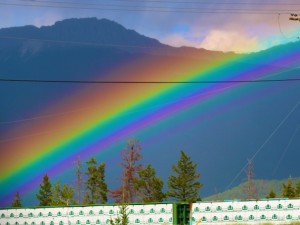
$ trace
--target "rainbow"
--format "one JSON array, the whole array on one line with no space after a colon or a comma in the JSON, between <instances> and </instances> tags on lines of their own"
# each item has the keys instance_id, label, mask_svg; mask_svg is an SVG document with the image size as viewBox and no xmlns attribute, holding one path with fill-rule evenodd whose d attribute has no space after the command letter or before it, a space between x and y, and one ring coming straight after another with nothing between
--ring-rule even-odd
<instances>
[{"instance_id":1,"label":"rainbow","mask_svg":"<svg viewBox=\"0 0 300 225\"><path fill-rule=\"evenodd\" d=\"M0 194L1 204L9 204L16 191L21 190L21 193L29 195L41 180L42 176L47 173L53 176L66 170L70 167L78 155L84 158L97 154L103 159L107 159L111 153L107 149L112 145L117 142L133 135L159 123L165 119L192 108L196 105L203 104L211 99L246 85L241 83L173 84L169 83L151 84L143 84L109 84L83 85L57 102L51 105L40 114L45 115L51 115L45 119L37 119L14 129L10 132L9 136L18 138L3 140L1 144L5 150L0 159L0 168L1 190ZM247 80L281 78L280 74L288 70L288 68L300 64L300 45L293 45L282 52L276 48L264 52L248 55L239 55L229 54L218 57L199 61L195 59L170 57L162 59L149 56L137 59L133 59L119 67L110 70L104 79L131 81L189 81L222 80ZM206 117L204 111L202 117Z\"/></svg>"}]
</instances>

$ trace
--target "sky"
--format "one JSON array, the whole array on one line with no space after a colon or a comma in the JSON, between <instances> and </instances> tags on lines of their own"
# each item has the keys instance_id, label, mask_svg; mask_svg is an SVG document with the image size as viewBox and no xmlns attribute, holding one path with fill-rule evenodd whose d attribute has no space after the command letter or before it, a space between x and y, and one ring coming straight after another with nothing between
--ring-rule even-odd
<instances>
[{"instance_id":1,"label":"sky","mask_svg":"<svg viewBox=\"0 0 300 225\"><path fill-rule=\"evenodd\" d=\"M181 46L189 46L211 50L221 51L248 52L258 51L269 48L273 46L296 40L300 33L299 25L298 21L289 21L290 13L299 13L300 9L300 5L299 1L293 0L278 0L252 1L246 0L240 1L234 0L214 1L194 0L185 1L181 0L172 1L168 0L150 0L146 1L130 0L87 0L84 1L68 0L0 0L0 14L3 19L0 20L0 28L26 25L45 26L54 24L57 21L67 18L72 18L93 17L109 19L119 23L129 29L133 29L142 34L157 39L163 43L178 47Z\"/></svg>"},{"instance_id":2,"label":"sky","mask_svg":"<svg viewBox=\"0 0 300 225\"><path fill-rule=\"evenodd\" d=\"M231 186L231 181L241 182L233 177L242 170L247 159L259 152L257 162L260 178L285 178L289 175L299 176L298 164L300 140L297 136L300 130L299 112L300 108L299 82L260 83L187 85L181 84L169 84L136 86L128 85L104 85L100 86L58 84L54 87L48 84L33 84L0 82L1 119L0 125L15 127L0 138L0 151L5 152L5 157L0 158L0 206L8 206L15 192L21 190L27 202L32 200L43 174L49 172L50 176L58 180L70 180L74 161L79 154L85 160L94 153L100 159L106 161L109 169L111 184L115 185L120 171L115 165L119 162L119 152L124 148L127 138L136 138L140 140L144 150L145 163L153 163L155 168L161 171L159 175L166 179L175 161L170 160L170 156L178 158L180 149L185 149L200 166L201 178L205 184L203 194L211 194L216 190L222 191ZM249 53L259 51L277 45L298 40L300 33L300 21L289 21L290 13L300 12L300 3L294 0L253 1L189 0L150 0L146 1L130 0L86 0L82 1L60 0L0 0L0 28L30 25L39 27L52 25L56 22L68 18L79 18L94 17L112 20L143 35L157 39L163 43L175 46L189 46L227 52ZM298 78L300 61L299 43L295 43L261 53L247 55L225 54L220 58L207 60L203 64L196 60L167 57L162 60L151 56L126 58L121 64L112 66L108 71L96 71L96 74L80 74L82 79L101 79L114 77L126 80L148 79L181 80L185 81L198 80L241 80ZM40 79L53 79L52 74L45 75L42 70ZM20 73L18 78L23 79L25 75ZM270 163L264 164L266 157ZM9 114L5 120L3 114ZM226 169L227 173L219 177ZM277 164L272 163L272 158Z\"/></svg>"}]
</instances>

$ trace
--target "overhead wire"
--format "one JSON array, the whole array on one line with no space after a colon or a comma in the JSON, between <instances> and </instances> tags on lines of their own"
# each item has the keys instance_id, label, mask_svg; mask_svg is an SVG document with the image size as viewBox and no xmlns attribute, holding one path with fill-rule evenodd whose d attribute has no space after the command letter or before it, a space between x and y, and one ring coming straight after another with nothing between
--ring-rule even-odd
<instances>
[{"instance_id":1,"label":"overhead wire","mask_svg":"<svg viewBox=\"0 0 300 225\"><path fill-rule=\"evenodd\" d=\"M280 12L295 11L295 9L274 9L270 10L260 9L238 8L217 8L213 5L211 5L215 8L209 7L211 8L208 8L184 7L177 8L164 6L147 6L144 8L149 9L155 9L153 10L160 9L177 10L179 9L183 11L186 10L199 10L203 11L207 10L222 11L249 11L264 12L275 11ZM114 7L131 8L141 8L141 6L135 5L116 5L112 4L96 3L92 3L86 2L84 3L76 2L56 1L42 0L36 0L33 2L39 3L48 3L55 4L72 5L95 6ZM19 1L29 2L27 1L32 2L31 0L21 0Z\"/></svg>"},{"instance_id":2,"label":"overhead wire","mask_svg":"<svg viewBox=\"0 0 300 225\"><path fill-rule=\"evenodd\" d=\"M11 39L18 40L37 41L48 42L62 44L85 45L88 46L111 47L117 47L132 48L151 49L155 48L155 49L159 48L163 48L164 47L148 46L131 45L119 44L105 44L94 42L75 41L69 41L71 40L66 41L62 40L46 39L36 38L18 37L14 36L8 36L0 35L0 39Z\"/></svg>"},{"instance_id":3,"label":"overhead wire","mask_svg":"<svg viewBox=\"0 0 300 225\"><path fill-rule=\"evenodd\" d=\"M274 176L274 175L277 171L283 159L287 152L290 147L290 146L295 138L298 131L300 127L300 121L298 125L296 128L290 138L286 146L282 152L281 156L276 165L276 166L273 171L272 176Z\"/></svg>"},{"instance_id":4,"label":"overhead wire","mask_svg":"<svg viewBox=\"0 0 300 225\"><path fill-rule=\"evenodd\" d=\"M29 121L37 119L40 119L45 118L54 117L71 113L84 110L86 109L77 109L79 110L68 111L57 114L53 114L43 115L35 117L22 119L18 120L10 121L0 121L0 124L6 124L22 122ZM274 73L276 74L271 74L266 77L274 76L277 76L285 72L291 71L299 68L287 68L289 69L282 71ZM227 87L221 89L210 91L209 93L211 94L217 92L221 91L219 90L225 90L229 88ZM189 99L201 96L203 93L198 94L200 95L195 95L191 97L189 97Z\"/></svg>"},{"instance_id":5,"label":"overhead wire","mask_svg":"<svg viewBox=\"0 0 300 225\"><path fill-rule=\"evenodd\" d=\"M237 14L268 15L274 15L278 14L278 10L264 10L260 11L256 10L241 10L237 11L233 9L225 10L227 9L221 9L199 10L184 10L176 9L172 10L164 9L159 10L157 9L139 8L141 9L135 8L110 8L88 7L81 7L67 6L47 5L25 4L10 3L6 3L0 2L0 5L12 6L29 7L50 8L72 9L88 10L111 11L117 11L138 12L145 12L166 13L182 13L203 14L209 14L213 13L218 14ZM283 10L287 12L280 12L283 14L288 14L292 13L285 10ZM300 9L294 9L293 12L297 12L300 11Z\"/></svg>"},{"instance_id":6,"label":"overhead wire","mask_svg":"<svg viewBox=\"0 0 300 225\"><path fill-rule=\"evenodd\" d=\"M16 120L6 121L0 121L0 125L9 124L13 124L18 123L31 121L36 120L46 119L56 117L62 116L74 113L76 112L86 110L84 109L76 109L78 110L66 111L61 113L51 114L44 115L33 117Z\"/></svg>"},{"instance_id":7,"label":"overhead wire","mask_svg":"<svg viewBox=\"0 0 300 225\"><path fill-rule=\"evenodd\" d=\"M289 37L286 36L283 31L281 25L280 18L281 14L279 12L278 15L277 19L279 30L281 34L284 38L288 40L295 39L299 38L299 36Z\"/></svg>"},{"instance_id":8,"label":"overhead wire","mask_svg":"<svg viewBox=\"0 0 300 225\"><path fill-rule=\"evenodd\" d=\"M30 7L28 6L37 7L63 8L82 9L103 10L138 11L161 12L172 12L195 13L229 13L233 14L237 13L250 14L278 14L278 21L280 28L280 32L284 35L282 31L279 19L280 15L277 10L272 10L268 11L264 10L260 11L261 10L246 11L238 9L220 9L220 11L179 11L150 10L146 9L130 9L108 8L95 8L81 7L59 6L61 7L46 5L30 5L12 4L0 3L2 5L8 5L23 6ZM171 82L167 81L163 82L128 82L120 81L114 82L108 81L71 81L47 80L49 81L41 80L17 80L1 79L0 81L9 82L36 82L41 83L39 82L48 83L222 83L226 83L230 82L231 83L236 82L240 83L244 82L251 83L256 82L254 83L261 82L274 82L295 81L299 81L300 79L286 79L264 80L245 80L223 81L204 81L182 82L177 81L175 82ZM253 156L252 158L253 160L256 156L277 131L283 123L280 123L278 127L274 131ZM285 122L286 120L294 110L288 114L282 122ZM236 178L235 177L229 186L234 182ZM281 13L282 14L290 14L289 12ZM245 171L244 170L246 166L245 165L241 171ZM163 2L161 1L151 1L154 2ZM241 10L239 12L234 10ZM300 11L300 10L292 10L295 11ZM299 101L296 105L298 106ZM282 11L287 11L286 9ZM239 176L241 172L237 175ZM119 0L124 1L126 0ZM189 10L191 9L187 8ZM163 1L166 2L168 1ZM297 5L299 4L294 4Z\"/></svg>"},{"instance_id":9,"label":"overhead wire","mask_svg":"<svg viewBox=\"0 0 300 225\"><path fill-rule=\"evenodd\" d=\"M87 110L87 108L80 108L80 109L58 113L53 114L41 115L34 117L27 118L15 120L7 121L0 121L0 125L19 123L31 121L35 120L48 119L48 118L62 116L68 114L75 113L75 112ZM266 77L274 76L277 76L285 72L287 72L298 68L290 68L287 70L274 73L276 74L271 74ZM213 90L208 92L209 94L218 93L218 92L226 90L230 88L230 85L229 87L219 88L221 89ZM200 97L205 94L208 94L206 93L199 93L199 94L188 97L187 99L192 99ZM153 107L150 109L155 109L162 106L162 104L160 104ZM163 105L169 105L175 102L167 102L169 103L164 103ZM92 107L88 107L89 110ZM95 107L97 106L92 106Z\"/></svg>"},{"instance_id":10,"label":"overhead wire","mask_svg":"<svg viewBox=\"0 0 300 225\"><path fill-rule=\"evenodd\" d=\"M278 6L295 6L300 5L300 3L286 3L288 2L282 3L274 3L270 2L266 3L262 2L240 2L242 1L234 2L225 2L205 1L181 1L161 0L149 0L145 1L135 0L108 0L108 2L123 2L142 3L156 3L163 4L167 3L178 4L196 4L200 5L204 4L215 5L255 5ZM18 0L21 1L33 1L31 0ZM103 1L99 0L98 2L103 2ZM68 3L72 3L74 2L70 2ZM106 1L104 0L104 1L105 3ZM38 0L34 0L36 1Z\"/></svg>"},{"instance_id":11,"label":"overhead wire","mask_svg":"<svg viewBox=\"0 0 300 225\"><path fill-rule=\"evenodd\" d=\"M275 79L265 79L243 80L211 80L179 81L127 81L118 80L120 81L90 80L56 80L34 79L16 79L4 78L0 78L0 82L4 82L33 83L61 83L82 84L216 84L221 83L219 84L226 83L256 83L277 82L299 82L300 78L295 78Z\"/></svg>"},{"instance_id":12,"label":"overhead wire","mask_svg":"<svg viewBox=\"0 0 300 225\"><path fill-rule=\"evenodd\" d=\"M300 104L300 98L287 114L275 128L262 144L258 149L253 155L250 159L250 161L253 161L256 157L261 151L265 146L273 137L282 126L289 118L293 112L297 109ZM246 163L242 168L236 175L229 184L226 188L228 190L239 177L246 168L248 164Z\"/></svg>"}]
</instances>

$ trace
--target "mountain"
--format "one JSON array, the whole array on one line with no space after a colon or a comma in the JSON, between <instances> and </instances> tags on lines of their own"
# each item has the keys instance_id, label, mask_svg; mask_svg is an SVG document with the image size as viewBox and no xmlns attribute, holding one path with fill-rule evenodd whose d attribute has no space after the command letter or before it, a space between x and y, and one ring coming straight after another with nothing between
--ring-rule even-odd
<instances>
[{"instance_id":1,"label":"mountain","mask_svg":"<svg viewBox=\"0 0 300 225\"><path fill-rule=\"evenodd\" d=\"M282 190L283 184L287 184L288 179L284 179L282 180L253 180L253 182L256 188L257 192L257 198L260 199L266 198L270 192L272 189L276 195L277 199L282 197ZM221 200L219 201L238 199L242 200L243 199L247 199L247 195L244 190L244 185L245 187L246 182L245 182L235 187L220 193L219 193L203 198L203 201L216 201ZM300 180L300 178L293 178L292 180L294 188L296 183Z\"/></svg>"},{"instance_id":2,"label":"mountain","mask_svg":"<svg viewBox=\"0 0 300 225\"><path fill-rule=\"evenodd\" d=\"M53 26L43 26L40 28L33 26L27 26L15 28L7 28L1 29L0 35L5 36L20 37L24 38L48 40L58 41L81 42L91 44L112 45L125 45L129 46L132 45L144 47L146 46L151 47L156 47L161 45L157 40L143 36L132 30L128 30L119 24L115 22L105 19L98 20L97 18L86 18L82 19L68 19L61 21L56 22Z\"/></svg>"},{"instance_id":3,"label":"mountain","mask_svg":"<svg viewBox=\"0 0 300 225\"><path fill-rule=\"evenodd\" d=\"M1 104L0 117L0 170L1 186L0 201L2 205L9 205L16 191L22 190L21 196L27 205L36 205L34 198L36 189L44 174L48 172L52 181L62 180L73 184L73 163L78 155L85 161L94 154L99 162L105 161L107 166L106 175L109 188L113 189L119 186L121 152L128 138L135 137L140 140L142 146L143 164L152 164L167 187L167 179L179 157L179 151L184 150L198 165L198 169L201 175L200 180L204 185L200 192L202 197L212 195L216 190L223 192L230 182L235 186L243 181L242 169L247 160L255 155L254 165L257 179L282 179L289 176L299 177L300 141L299 137L300 111L298 102L300 94L299 83L288 79L298 78L300 70L299 42L279 46L257 53L240 55L232 53L213 52L205 50L186 47L176 48L165 45L154 39L146 37L115 22L104 19L88 18L85 19L70 19L57 22L53 25L39 28L31 26L0 29L0 100ZM274 82L254 82L260 79L274 79ZM20 81L4 81L3 79L18 80ZM19 82L30 79L32 82ZM80 81L92 81L84 84ZM96 81L109 82L100 84ZM73 80L77 83L67 83ZM232 82L218 82L223 80ZM33 82L39 80L44 82Z\"/></svg>"},{"instance_id":4,"label":"mountain","mask_svg":"<svg viewBox=\"0 0 300 225\"><path fill-rule=\"evenodd\" d=\"M20 27L4 28L0 30L0 35L1 39L0 46L0 70L1 78L20 79L73 80L93 80L96 76L98 80L110 80L113 78L105 76L108 72L117 65L123 65L136 59L148 58L147 61L163 61L169 64L175 63L181 59L198 61L209 62L214 57L219 58L226 57L232 54L226 54L218 52L212 52L202 49L197 49L185 47L179 48L175 48L165 45L154 39L142 35L132 30L129 30L117 23L106 19L88 18L81 19L68 19L56 22L53 26L44 26L40 28L31 25ZM50 101L55 101L62 94L70 91L68 85L60 88L52 84L51 91L51 98L46 92L48 88L35 86L33 91L26 91L26 94L16 91L10 95L10 100L5 99L1 99L5 106L1 116L7 120L11 117L19 119L23 118L40 108L45 107L44 103ZM25 110L27 104L33 106L32 112ZM42 100L36 96L36 91L44 98ZM10 89L7 85L1 90L5 92L7 88ZM18 115L20 111L23 111L22 116ZM19 102L12 106L11 102ZM4 128L0 127L0 132Z\"/></svg>"},{"instance_id":5,"label":"mountain","mask_svg":"<svg viewBox=\"0 0 300 225\"><path fill-rule=\"evenodd\" d=\"M107 49L111 48L129 52L143 52L155 54L166 54L185 55L199 57L204 53L211 55L221 54L217 52L213 52L202 49L188 48L190 47L173 48L169 46L162 44L158 41L140 34L133 30L127 29L115 22L106 19L88 18L84 18L80 19L68 19L56 22L53 26L43 26L40 28L30 25L22 27L17 27L0 29L1 41L0 46L2 50L14 48L20 48L22 54L29 53L35 53L44 48L50 47L52 48L56 46L63 47L81 46L94 48L105 47Z\"/></svg>"}]
</instances>

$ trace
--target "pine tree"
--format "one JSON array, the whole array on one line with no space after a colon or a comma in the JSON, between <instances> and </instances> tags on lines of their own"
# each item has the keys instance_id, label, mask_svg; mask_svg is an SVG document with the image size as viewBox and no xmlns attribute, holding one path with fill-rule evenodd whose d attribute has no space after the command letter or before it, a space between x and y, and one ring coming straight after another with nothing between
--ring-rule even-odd
<instances>
[{"instance_id":1,"label":"pine tree","mask_svg":"<svg viewBox=\"0 0 300 225\"><path fill-rule=\"evenodd\" d=\"M100 203L102 203L102 204L107 202L107 196L108 188L105 179L105 163L101 163L98 167L98 189L99 193Z\"/></svg>"},{"instance_id":2,"label":"pine tree","mask_svg":"<svg viewBox=\"0 0 300 225\"><path fill-rule=\"evenodd\" d=\"M64 204L64 206L66 206L71 205L76 203L76 202L73 197L74 197L74 192L75 194L74 188L70 185L64 184L62 189L61 192L61 200Z\"/></svg>"},{"instance_id":3,"label":"pine tree","mask_svg":"<svg viewBox=\"0 0 300 225\"><path fill-rule=\"evenodd\" d=\"M90 196L89 192L87 192L89 191L85 192L85 197L84 195L83 203L84 205L88 205L93 204L93 203Z\"/></svg>"},{"instance_id":4,"label":"pine tree","mask_svg":"<svg viewBox=\"0 0 300 225\"><path fill-rule=\"evenodd\" d=\"M300 197L300 179L296 184L295 193L296 191L295 195L296 193L296 197Z\"/></svg>"},{"instance_id":5,"label":"pine tree","mask_svg":"<svg viewBox=\"0 0 300 225\"><path fill-rule=\"evenodd\" d=\"M116 199L116 202L128 203L133 202L137 200L137 191L134 184L134 181L137 176L137 172L143 167L141 166L143 165L139 164L139 161L142 157L140 153L141 149L141 147L137 139L129 139L126 146L125 150L122 151L122 161L121 165L123 168L123 177L121 178L122 184L122 186L117 189L110 192L112 197Z\"/></svg>"},{"instance_id":6,"label":"pine tree","mask_svg":"<svg viewBox=\"0 0 300 225\"><path fill-rule=\"evenodd\" d=\"M267 198L276 198L276 194L273 189L272 189L266 197Z\"/></svg>"},{"instance_id":7,"label":"pine tree","mask_svg":"<svg viewBox=\"0 0 300 225\"><path fill-rule=\"evenodd\" d=\"M88 161L87 162L88 167L86 173L88 178L87 183L86 181L88 195L86 194L84 202L86 203L89 202L89 204L102 203L102 204L107 202L107 191L108 191L106 182L105 181L105 163L101 163L97 168L97 163L96 159L93 157ZM89 196L88 198L86 197Z\"/></svg>"},{"instance_id":8,"label":"pine tree","mask_svg":"<svg viewBox=\"0 0 300 225\"><path fill-rule=\"evenodd\" d=\"M283 197L292 198L296 197L296 193L294 188L293 187L292 179L290 177L287 182L287 184L283 184L283 186L282 193Z\"/></svg>"},{"instance_id":9,"label":"pine tree","mask_svg":"<svg viewBox=\"0 0 300 225\"><path fill-rule=\"evenodd\" d=\"M50 182L47 174L43 177L43 181L41 185L40 183L40 187L39 194L36 195L36 196L40 203L38 204L41 206L50 206L52 201L52 193L51 188L52 186Z\"/></svg>"},{"instance_id":10,"label":"pine tree","mask_svg":"<svg viewBox=\"0 0 300 225\"><path fill-rule=\"evenodd\" d=\"M168 191L167 195L172 198L176 199L177 201L190 202L194 202L200 200L199 190L203 185L197 180L200 178L200 174L197 171L197 164L193 164L190 157L185 154L184 151L180 151L181 155L177 165L173 165L172 168L174 175L171 175L168 179Z\"/></svg>"},{"instance_id":11,"label":"pine tree","mask_svg":"<svg viewBox=\"0 0 300 225\"><path fill-rule=\"evenodd\" d=\"M58 182L53 186L52 191L52 197L51 206L62 206L64 205L62 201L61 200L61 186L60 182Z\"/></svg>"},{"instance_id":12,"label":"pine tree","mask_svg":"<svg viewBox=\"0 0 300 225\"><path fill-rule=\"evenodd\" d=\"M93 157L91 157L86 163L88 166L86 174L88 179L86 183L87 189L90 193L89 192L90 204L94 204L96 203L96 199L97 179L98 174L97 173L97 163L95 158ZM87 196L86 194L85 198ZM86 198L85 201L87 200Z\"/></svg>"},{"instance_id":13,"label":"pine tree","mask_svg":"<svg viewBox=\"0 0 300 225\"><path fill-rule=\"evenodd\" d=\"M154 168L150 165L147 165L145 168L138 171L138 176L134 181L138 196L140 197L143 202L161 202L165 199L166 195L162 192L163 185L163 181L160 178L156 177L156 173Z\"/></svg>"},{"instance_id":14,"label":"pine tree","mask_svg":"<svg viewBox=\"0 0 300 225\"><path fill-rule=\"evenodd\" d=\"M21 202L20 196L18 191L15 196L14 201L12 203L12 207L18 208L22 207Z\"/></svg>"},{"instance_id":15,"label":"pine tree","mask_svg":"<svg viewBox=\"0 0 300 225\"><path fill-rule=\"evenodd\" d=\"M122 204L119 206L120 210L120 214L113 220L114 219L110 219L110 225L127 225L129 224L129 220L128 205L124 204Z\"/></svg>"},{"instance_id":16,"label":"pine tree","mask_svg":"<svg viewBox=\"0 0 300 225\"><path fill-rule=\"evenodd\" d=\"M76 203L77 202L73 199L74 193L74 189L73 187L66 184L65 183L61 189L61 187L60 182L57 182L54 186L52 192L52 200L51 205L54 206L66 206L71 205Z\"/></svg>"}]
</instances>

